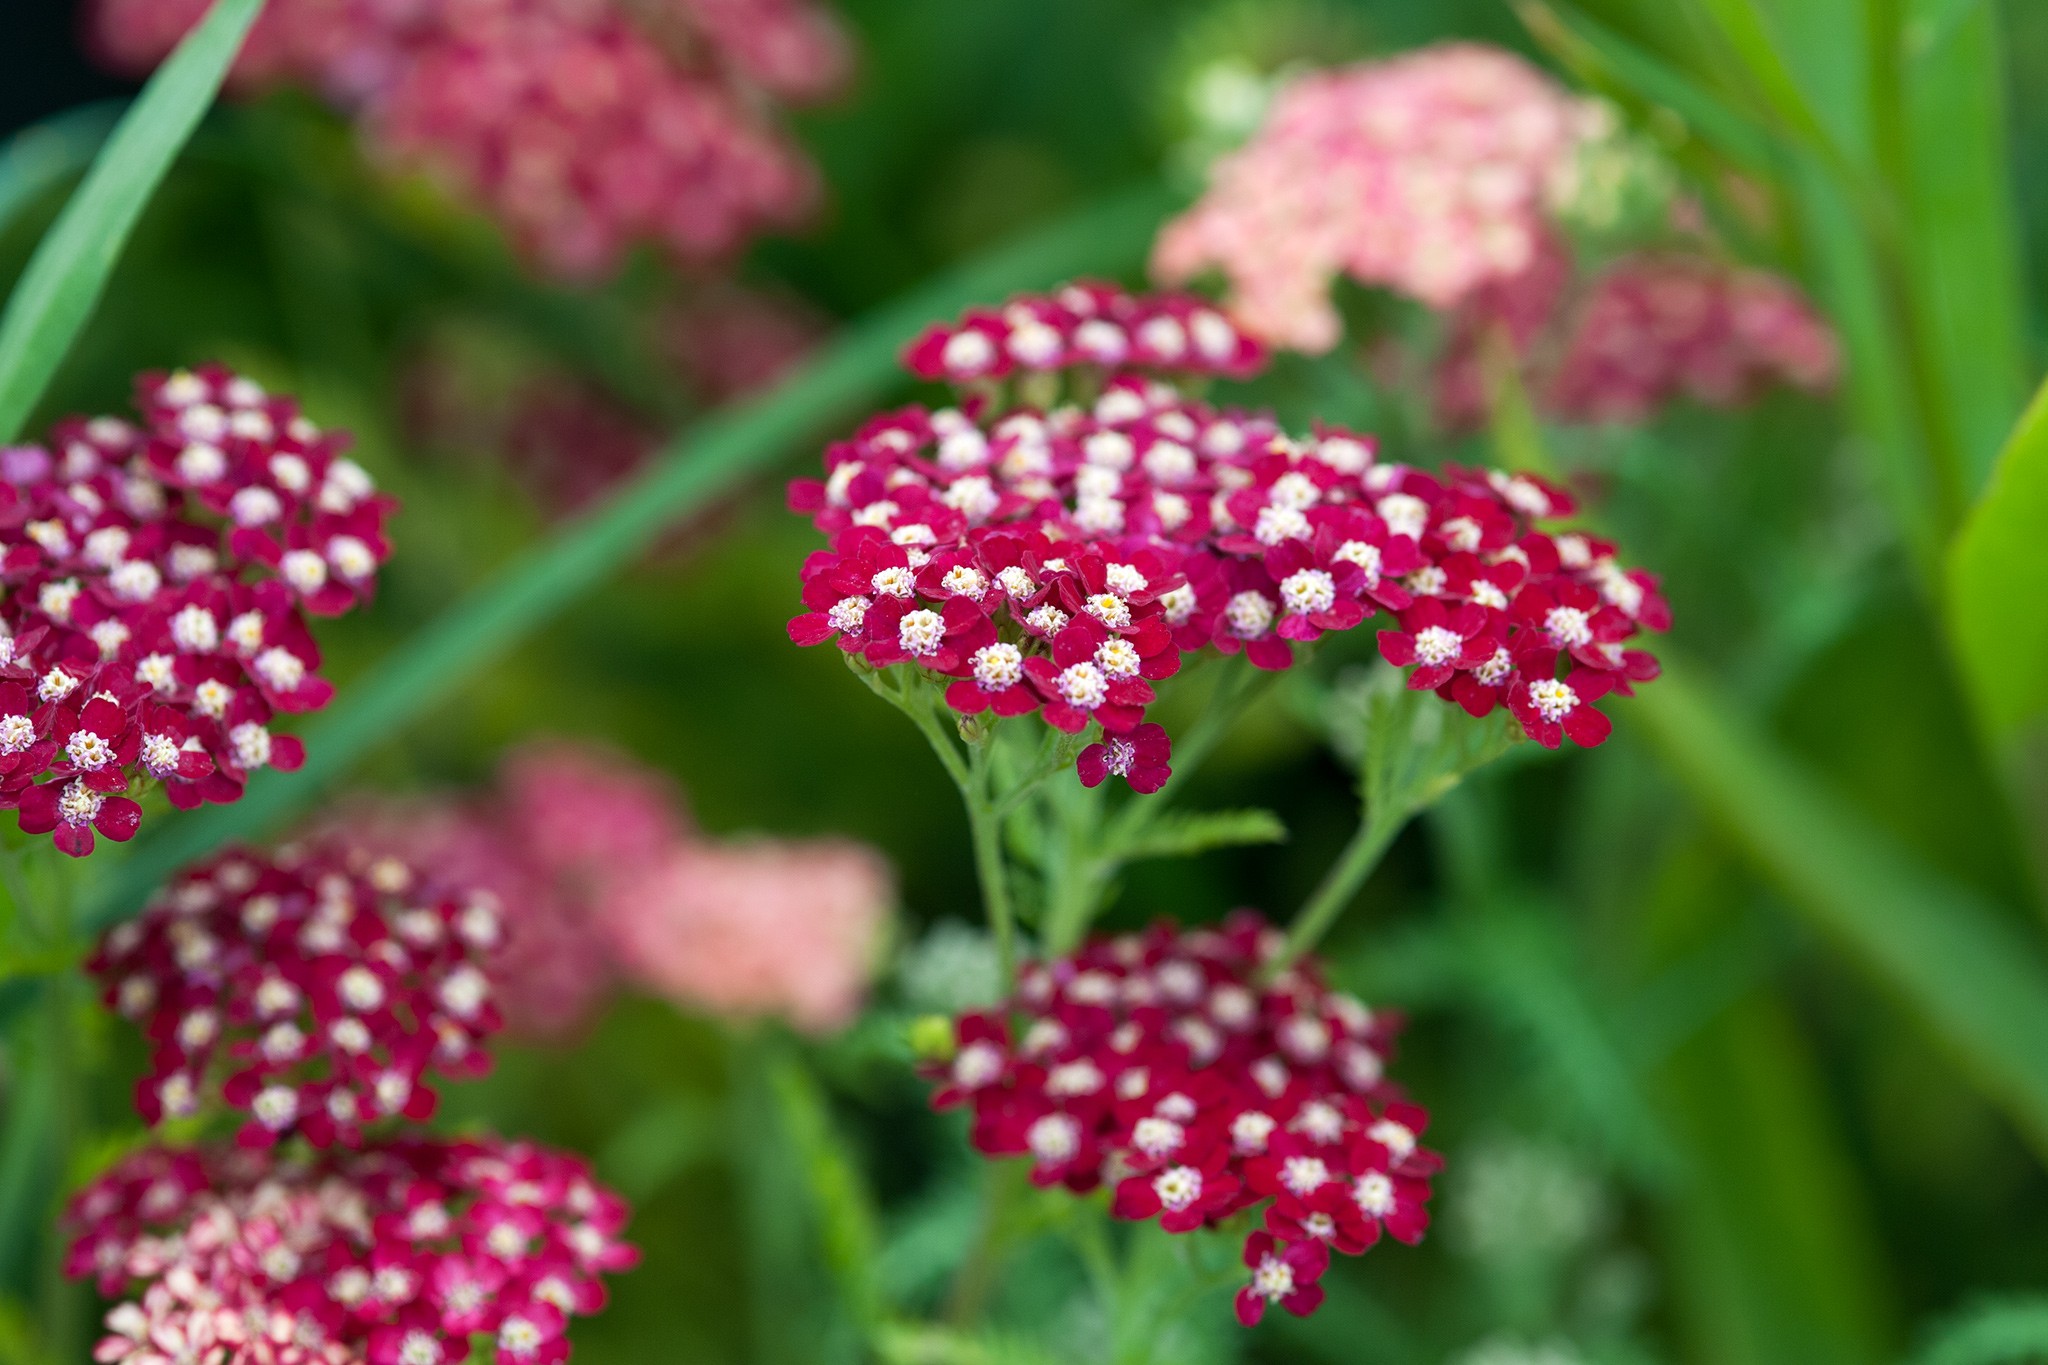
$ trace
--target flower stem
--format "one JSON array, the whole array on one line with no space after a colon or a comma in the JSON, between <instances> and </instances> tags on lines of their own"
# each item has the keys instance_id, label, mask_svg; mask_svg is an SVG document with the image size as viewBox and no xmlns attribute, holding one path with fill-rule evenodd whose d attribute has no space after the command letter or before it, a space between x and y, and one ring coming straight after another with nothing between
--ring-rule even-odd
<instances>
[{"instance_id":1,"label":"flower stem","mask_svg":"<svg viewBox=\"0 0 2048 1365\"><path fill-rule=\"evenodd\" d=\"M1307 902L1300 908L1289 928L1285 944L1270 969L1276 973L1284 970L1301 956L1315 947L1347 907L1380 861L1404 822L1398 819L1381 819L1369 811L1344 849Z\"/></svg>"},{"instance_id":2,"label":"flower stem","mask_svg":"<svg viewBox=\"0 0 2048 1365\"><path fill-rule=\"evenodd\" d=\"M987 743L969 746L971 785L961 787L970 825L977 872L985 908L996 945L1001 978L1006 990L1014 984L1016 964L1015 915L1002 848L1003 816L990 791L990 762Z\"/></svg>"}]
</instances>

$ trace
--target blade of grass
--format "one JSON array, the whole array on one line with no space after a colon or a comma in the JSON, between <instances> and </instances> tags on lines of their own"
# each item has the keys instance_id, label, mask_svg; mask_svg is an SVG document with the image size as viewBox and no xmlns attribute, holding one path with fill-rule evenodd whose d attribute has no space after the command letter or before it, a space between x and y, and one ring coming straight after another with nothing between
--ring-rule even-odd
<instances>
[{"instance_id":1,"label":"blade of grass","mask_svg":"<svg viewBox=\"0 0 2048 1365\"><path fill-rule=\"evenodd\" d=\"M1976 1085L2000 1105L2039 1152L2048 1158L2048 1055L2036 1042L2048 1034L2048 975L2038 947L2015 928L2008 912L1917 862L1747 726L1689 668L1668 663L1665 674L1630 706L1628 713L1702 807L1797 909L1866 968L1879 984L1916 1012Z\"/></svg>"},{"instance_id":2,"label":"blade of grass","mask_svg":"<svg viewBox=\"0 0 2048 1365\"><path fill-rule=\"evenodd\" d=\"M251 25L262 10L264 0L217 0L205 19L187 35L124 115L84 181L35 252L0 317L0 443L15 439L94 307L141 212L213 100Z\"/></svg>"},{"instance_id":3,"label":"blade of grass","mask_svg":"<svg viewBox=\"0 0 2048 1365\"><path fill-rule=\"evenodd\" d=\"M1771 174L1782 164L1783 151L1775 132L1743 111L1738 110L1679 69L1574 9L1555 7L1540 0L1515 0L1515 11L1536 41L1587 81L1629 91L1678 115L1690 128L1722 154L1752 173Z\"/></svg>"},{"instance_id":4,"label":"blade of grass","mask_svg":"<svg viewBox=\"0 0 2048 1365\"><path fill-rule=\"evenodd\" d=\"M1940 417L1956 454L1957 502L1964 507L1982 490L2025 394L2024 296L2006 130L2008 114L1996 7L1983 5L1958 18L1945 43L1903 72L1900 116L1907 181L1898 191L1907 201L1912 227L1905 250L1908 288L1932 380L1941 392Z\"/></svg>"},{"instance_id":5,"label":"blade of grass","mask_svg":"<svg viewBox=\"0 0 2048 1365\"><path fill-rule=\"evenodd\" d=\"M1938 1324L1910 1360L1910 1365L2015 1365L2048 1357L2048 1299L2037 1297L2019 1297L1983 1302Z\"/></svg>"},{"instance_id":6,"label":"blade of grass","mask_svg":"<svg viewBox=\"0 0 2048 1365\"><path fill-rule=\"evenodd\" d=\"M1082 273L1113 273L1142 261L1153 229L1170 205L1164 191L1150 186L1121 195L962 268L853 328L773 391L720 413L680 434L649 467L599 506L510 564L410 639L305 733L309 760L298 773L262 773L243 801L162 822L160 833L143 840L87 897L82 924L91 933L130 913L168 872L224 843L277 833L370 749L464 687L488 665L579 597L628 564L670 525L783 458L792 448L904 382L895 360L900 347L930 321L1005 294Z\"/></svg>"},{"instance_id":7,"label":"blade of grass","mask_svg":"<svg viewBox=\"0 0 2048 1365\"><path fill-rule=\"evenodd\" d=\"M2010 745L2028 725L2048 719L2048 548L2040 533L2048 523L2048 383L2044 383L2003 449L1990 485L1954 543L1948 562L1947 618L1959 663L1993 747Z\"/></svg>"}]
</instances>

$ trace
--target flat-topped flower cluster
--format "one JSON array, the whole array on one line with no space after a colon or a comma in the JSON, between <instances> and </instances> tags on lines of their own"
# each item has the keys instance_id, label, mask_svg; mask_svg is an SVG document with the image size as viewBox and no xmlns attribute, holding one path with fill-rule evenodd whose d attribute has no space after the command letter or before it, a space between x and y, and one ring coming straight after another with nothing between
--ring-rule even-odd
<instances>
[{"instance_id":1,"label":"flat-topped flower cluster","mask_svg":"<svg viewBox=\"0 0 2048 1365\"><path fill-rule=\"evenodd\" d=\"M526 1143L485 1140L404 1139L310 1161L236 1148L187 1151L147 1148L125 1159L73 1198L64 1221L73 1241L66 1270L119 1299L94 1358L106 1365L155 1365L167 1361L259 1365L449 1365L469 1359L472 1335L490 1334L501 1365L552 1365L568 1357L567 1318L599 1310L606 1296L598 1275L631 1267L638 1254L618 1239L627 1211L619 1197L595 1184L584 1161Z\"/></svg>"},{"instance_id":2,"label":"flat-topped flower cluster","mask_svg":"<svg viewBox=\"0 0 2048 1365\"><path fill-rule=\"evenodd\" d=\"M1143 934L1097 939L1072 956L1026 966L1015 997L1002 1010L960 1016L953 1058L934 1072L936 1108L972 1107L972 1143L986 1155L1030 1158L1034 1183L1084 1192L1111 1183L1117 1217L1156 1220L1169 1232L1189 1232L1263 1205L1263 1225L1246 1238L1245 1260L1253 1275L1236 1300L1240 1319L1251 1326L1272 1302L1303 1315L1322 1302L1319 1280L1333 1252L1360 1255L1385 1232L1411 1244L1426 1230L1430 1179L1442 1163L1418 1142L1429 1117L1387 1078L1386 1067L1401 1022L1327 986L1312 960L1272 974L1283 937L1254 912L1238 912L1217 931L1161 924Z\"/></svg>"},{"instance_id":3,"label":"flat-topped flower cluster","mask_svg":"<svg viewBox=\"0 0 2048 1365\"><path fill-rule=\"evenodd\" d=\"M346 454L347 436L317 429L293 402L219 366L144 376L136 387L140 424L110 417L60 421L45 444L0 449L0 804L17 808L24 831L52 834L57 847L79 857L92 851L95 833L125 841L142 816L130 790L155 781L180 808L239 799L249 773L263 767L296 768L304 757L299 740L270 731L275 714L317 710L332 698L305 616L340 614L368 598L389 549L383 528L395 505Z\"/></svg>"},{"instance_id":4,"label":"flat-topped flower cluster","mask_svg":"<svg viewBox=\"0 0 2048 1365\"><path fill-rule=\"evenodd\" d=\"M1543 527L1575 510L1567 492L1534 476L1449 468L1437 473L1379 460L1374 439L1332 427L1290 437L1268 413L1222 408L1196 398L1158 372L1240 376L1256 368L1262 353L1219 314L1192 299L1136 299L1101 286L1077 286L934 330L910 350L910 368L966 387L961 406L884 413L826 451L826 479L793 482L789 502L831 540L802 567L805 612L789 624L791 639L806 646L832 639L876 669L904 663L945 682L945 700L959 714L1041 715L1058 730L1077 734L1096 722L1104 737L1079 759L1090 786L1115 772L1140 791L1156 791L1169 774L1170 741L1144 712L1187 653L1209 649L1273 671L1291 666L1297 646L1390 612L1399 626L1380 635L1386 657L1477 716L1504 703L1539 743L1599 744L1609 726L1593 702L1656 675L1655 659L1628 644L1640 631L1665 629L1670 615L1651 575L1621 566L1609 542ZM1048 402L1003 408L1004 382L1021 398L1051 381Z\"/></svg>"},{"instance_id":5,"label":"flat-topped flower cluster","mask_svg":"<svg viewBox=\"0 0 2048 1365\"><path fill-rule=\"evenodd\" d=\"M426 1074L475 1075L489 1067L481 1041L501 1026L484 966L502 938L500 906L488 892L455 889L425 877L395 857L366 855L342 839L282 849L273 857L231 850L183 874L155 897L141 915L111 930L86 965L103 982L108 1005L142 1029L153 1048L149 1072L136 1085L137 1108L148 1123L193 1116L215 1099L249 1115L236 1138L243 1146L264 1147L297 1133L319 1147L362 1145L365 1127L391 1118L425 1120L437 1101Z\"/></svg>"}]
</instances>

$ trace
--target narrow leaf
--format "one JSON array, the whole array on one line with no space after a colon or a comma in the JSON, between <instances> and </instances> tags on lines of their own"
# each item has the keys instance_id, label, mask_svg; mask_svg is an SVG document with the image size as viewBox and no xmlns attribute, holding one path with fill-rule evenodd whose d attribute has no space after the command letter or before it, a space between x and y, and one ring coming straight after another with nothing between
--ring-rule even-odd
<instances>
[{"instance_id":1,"label":"narrow leaf","mask_svg":"<svg viewBox=\"0 0 2048 1365\"><path fill-rule=\"evenodd\" d=\"M31 259L0 320L0 442L14 440L94 307L142 210L214 98L249 29L261 11L263 0L217 0L205 20L192 30L155 74L123 118L81 185Z\"/></svg>"},{"instance_id":2,"label":"narrow leaf","mask_svg":"<svg viewBox=\"0 0 2048 1365\"><path fill-rule=\"evenodd\" d=\"M1950 554L1948 581L1949 626L1958 660L1988 735L2001 746L2048 717L2048 539L2042 535L2048 524L2048 384L2043 385L2004 448L1989 486L1969 517Z\"/></svg>"},{"instance_id":3,"label":"narrow leaf","mask_svg":"<svg viewBox=\"0 0 2048 1365\"><path fill-rule=\"evenodd\" d=\"M802 1172L826 1259L849 1311L863 1325L879 1319L881 1302L876 1275L882 1239L873 1200L837 1134L817 1083L801 1064L785 1055L774 1062L769 1078Z\"/></svg>"},{"instance_id":4,"label":"narrow leaf","mask_svg":"<svg viewBox=\"0 0 2048 1365\"><path fill-rule=\"evenodd\" d=\"M1985 1302L1939 1325L1910 1360L1910 1365L2016 1365L2048 1359L2048 1298L2031 1297Z\"/></svg>"},{"instance_id":5,"label":"narrow leaf","mask_svg":"<svg viewBox=\"0 0 2048 1365\"><path fill-rule=\"evenodd\" d=\"M1149 822L1140 836L1115 852L1120 860L1131 861L1147 858L1187 857L1218 847L1284 842L1287 837L1286 825L1272 812L1258 809L1209 812L1169 812Z\"/></svg>"},{"instance_id":6,"label":"narrow leaf","mask_svg":"<svg viewBox=\"0 0 2048 1365\"><path fill-rule=\"evenodd\" d=\"M2006 127L2009 119L1996 8L1984 4L1956 17L1943 42L1906 70L1902 115L1911 182L1906 186L1912 229L1905 245L1910 289L1932 380L1940 389L1946 442L1957 452L1959 500L1964 506L1982 488L2025 395L2024 299Z\"/></svg>"},{"instance_id":7,"label":"narrow leaf","mask_svg":"<svg viewBox=\"0 0 2048 1365\"><path fill-rule=\"evenodd\" d=\"M2048 1035L2048 972L2035 945L2015 930L2012 914L1918 862L1749 728L1685 667L1667 659L1665 674L1631 703L1627 713L1662 753L1672 772L1796 908L1849 952L1878 983L1917 1012L1978 1087L2002 1106L2043 1154L2048 1154L2048 1053L2037 1042Z\"/></svg>"},{"instance_id":8,"label":"narrow leaf","mask_svg":"<svg viewBox=\"0 0 2048 1365\"><path fill-rule=\"evenodd\" d=\"M959 269L853 328L774 390L721 412L677 437L651 466L597 507L501 570L407 642L305 732L308 760L297 773L261 773L244 800L164 822L87 897L83 921L88 931L99 930L133 910L169 872L227 842L276 834L305 811L324 788L347 773L361 756L470 684L485 668L569 605L631 562L674 522L773 466L795 447L904 382L895 359L900 347L931 321L1017 290L1044 286L1079 273L1115 273L1142 260L1169 200L1150 186L1122 195Z\"/></svg>"},{"instance_id":9,"label":"narrow leaf","mask_svg":"<svg viewBox=\"0 0 2048 1365\"><path fill-rule=\"evenodd\" d=\"M1770 174L1783 162L1783 150L1774 131L1700 84L1690 75L1576 10L1554 7L1539 0L1515 0L1515 10L1536 41L1589 83L1627 92L1646 102L1669 110L1718 152L1752 172Z\"/></svg>"}]
</instances>

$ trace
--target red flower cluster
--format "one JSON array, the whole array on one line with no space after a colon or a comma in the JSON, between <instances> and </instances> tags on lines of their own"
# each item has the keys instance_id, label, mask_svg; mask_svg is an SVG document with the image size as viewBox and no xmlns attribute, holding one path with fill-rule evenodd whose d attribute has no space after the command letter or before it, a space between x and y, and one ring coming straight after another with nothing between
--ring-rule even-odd
<instances>
[{"instance_id":1,"label":"red flower cluster","mask_svg":"<svg viewBox=\"0 0 2048 1365\"><path fill-rule=\"evenodd\" d=\"M472 1334L491 1334L500 1365L553 1365L569 1356L566 1319L600 1309L606 1295L598 1275L629 1268L638 1254L618 1236L627 1215L622 1200L593 1182L583 1161L527 1143L407 1139L308 1163L230 1147L183 1152L152 1148L132 1154L73 1199L64 1222L73 1239L66 1272L94 1279L106 1297L129 1296L111 1312L94 1358L106 1365L160 1365L172 1361L235 1365L453 1365L469 1359Z\"/></svg>"},{"instance_id":2,"label":"red flower cluster","mask_svg":"<svg viewBox=\"0 0 2048 1365\"><path fill-rule=\"evenodd\" d=\"M729 255L756 231L798 220L815 198L815 169L764 112L774 100L809 101L837 87L849 62L844 34L826 12L805 0L462 0L393 4L383 0L274 0L254 30L235 71L243 87L296 83L314 87L357 115L379 153L446 176L490 209L526 249L559 275L587 276L611 271L634 239L652 238L693 264ZM155 66L207 9L205 0L96 0L93 37L108 65L135 72Z\"/></svg>"},{"instance_id":3,"label":"red flower cluster","mask_svg":"<svg viewBox=\"0 0 2048 1365\"><path fill-rule=\"evenodd\" d=\"M281 851L272 858L230 851L180 876L137 918L112 929L86 965L104 982L109 1006L141 1026L155 1049L150 1071L137 1085L137 1107L148 1123L195 1114L211 1092L250 1116L237 1137L242 1146L263 1147L296 1132L320 1147L361 1145L365 1126L394 1115L420 1121L431 1115L437 1096L423 1082L429 1068L450 1075L479 1075L490 1063L478 1042L501 1025L481 962L502 936L497 902L486 893L455 893L424 879L397 858L369 856L336 839Z\"/></svg>"},{"instance_id":4,"label":"red flower cluster","mask_svg":"<svg viewBox=\"0 0 2048 1365\"><path fill-rule=\"evenodd\" d=\"M1073 956L1027 967L1006 1012L964 1015L956 1025L958 1050L937 1078L934 1107L972 1106L972 1143L986 1155L1030 1157L1034 1183L1084 1192L1110 1182L1117 1217L1158 1220L1168 1232L1189 1232L1263 1204L1263 1228L1247 1237L1244 1259L1253 1276L1236 1301L1240 1320L1255 1325L1270 1302L1305 1315L1322 1301L1319 1280L1333 1251L1360 1255L1385 1232L1409 1244L1423 1236L1437 1156L1418 1145L1429 1117L1385 1078L1385 1064L1401 1023L1325 986L1314 963L1300 963L1266 982L1281 936L1254 912L1239 912L1219 932L1160 925L1142 935L1096 940Z\"/></svg>"},{"instance_id":5,"label":"red flower cluster","mask_svg":"<svg viewBox=\"0 0 2048 1365\"><path fill-rule=\"evenodd\" d=\"M0 449L0 691L0 806L18 808L23 831L52 834L59 849L78 857L92 852L95 832L120 842L132 836L142 811L128 793L135 783L160 782L177 807L237 800L251 771L264 766L294 769L304 760L301 743L268 728L275 714L319 710L333 694L305 616L340 614L368 598L388 549L383 526L395 505L344 452L348 438L316 429L293 403L217 366L139 380L140 426L114 418L68 419L52 429L48 445Z\"/></svg>"},{"instance_id":6,"label":"red flower cluster","mask_svg":"<svg viewBox=\"0 0 2048 1365\"><path fill-rule=\"evenodd\" d=\"M803 566L805 612L788 626L796 644L837 643L878 669L905 662L947 681L946 701L961 714L1032 714L1071 734L1098 722L1104 737L1078 763L1090 786L1114 772L1148 793L1167 780L1170 740L1144 713L1185 652L1209 647L1266 669L1287 669L1297 644L1356 627L1381 609L1400 614L1401 629L1381 635L1388 659L1419 669L1412 680L1481 715L1504 702L1538 742L1598 744L1608 726L1592 702L1655 675L1655 660L1623 644L1640 629L1664 630L1670 616L1651 575L1619 566L1612 545L1582 535L1545 533L1538 524L1573 512L1570 495L1534 477L1449 468L1437 474L1377 461L1374 441L1335 428L1291 439L1268 414L1213 408L1133 366L1242 374L1260 353L1220 316L1185 298L1141 303L1101 287L1075 287L931 332L910 350L912 369L980 383L1025 370L1018 392L1069 365L1095 394L1091 403L1000 410L989 392L958 409L911 408L879 416L826 452L827 479L793 482L789 502L832 540ZM1125 344L1081 343L1091 321Z\"/></svg>"}]
</instances>

